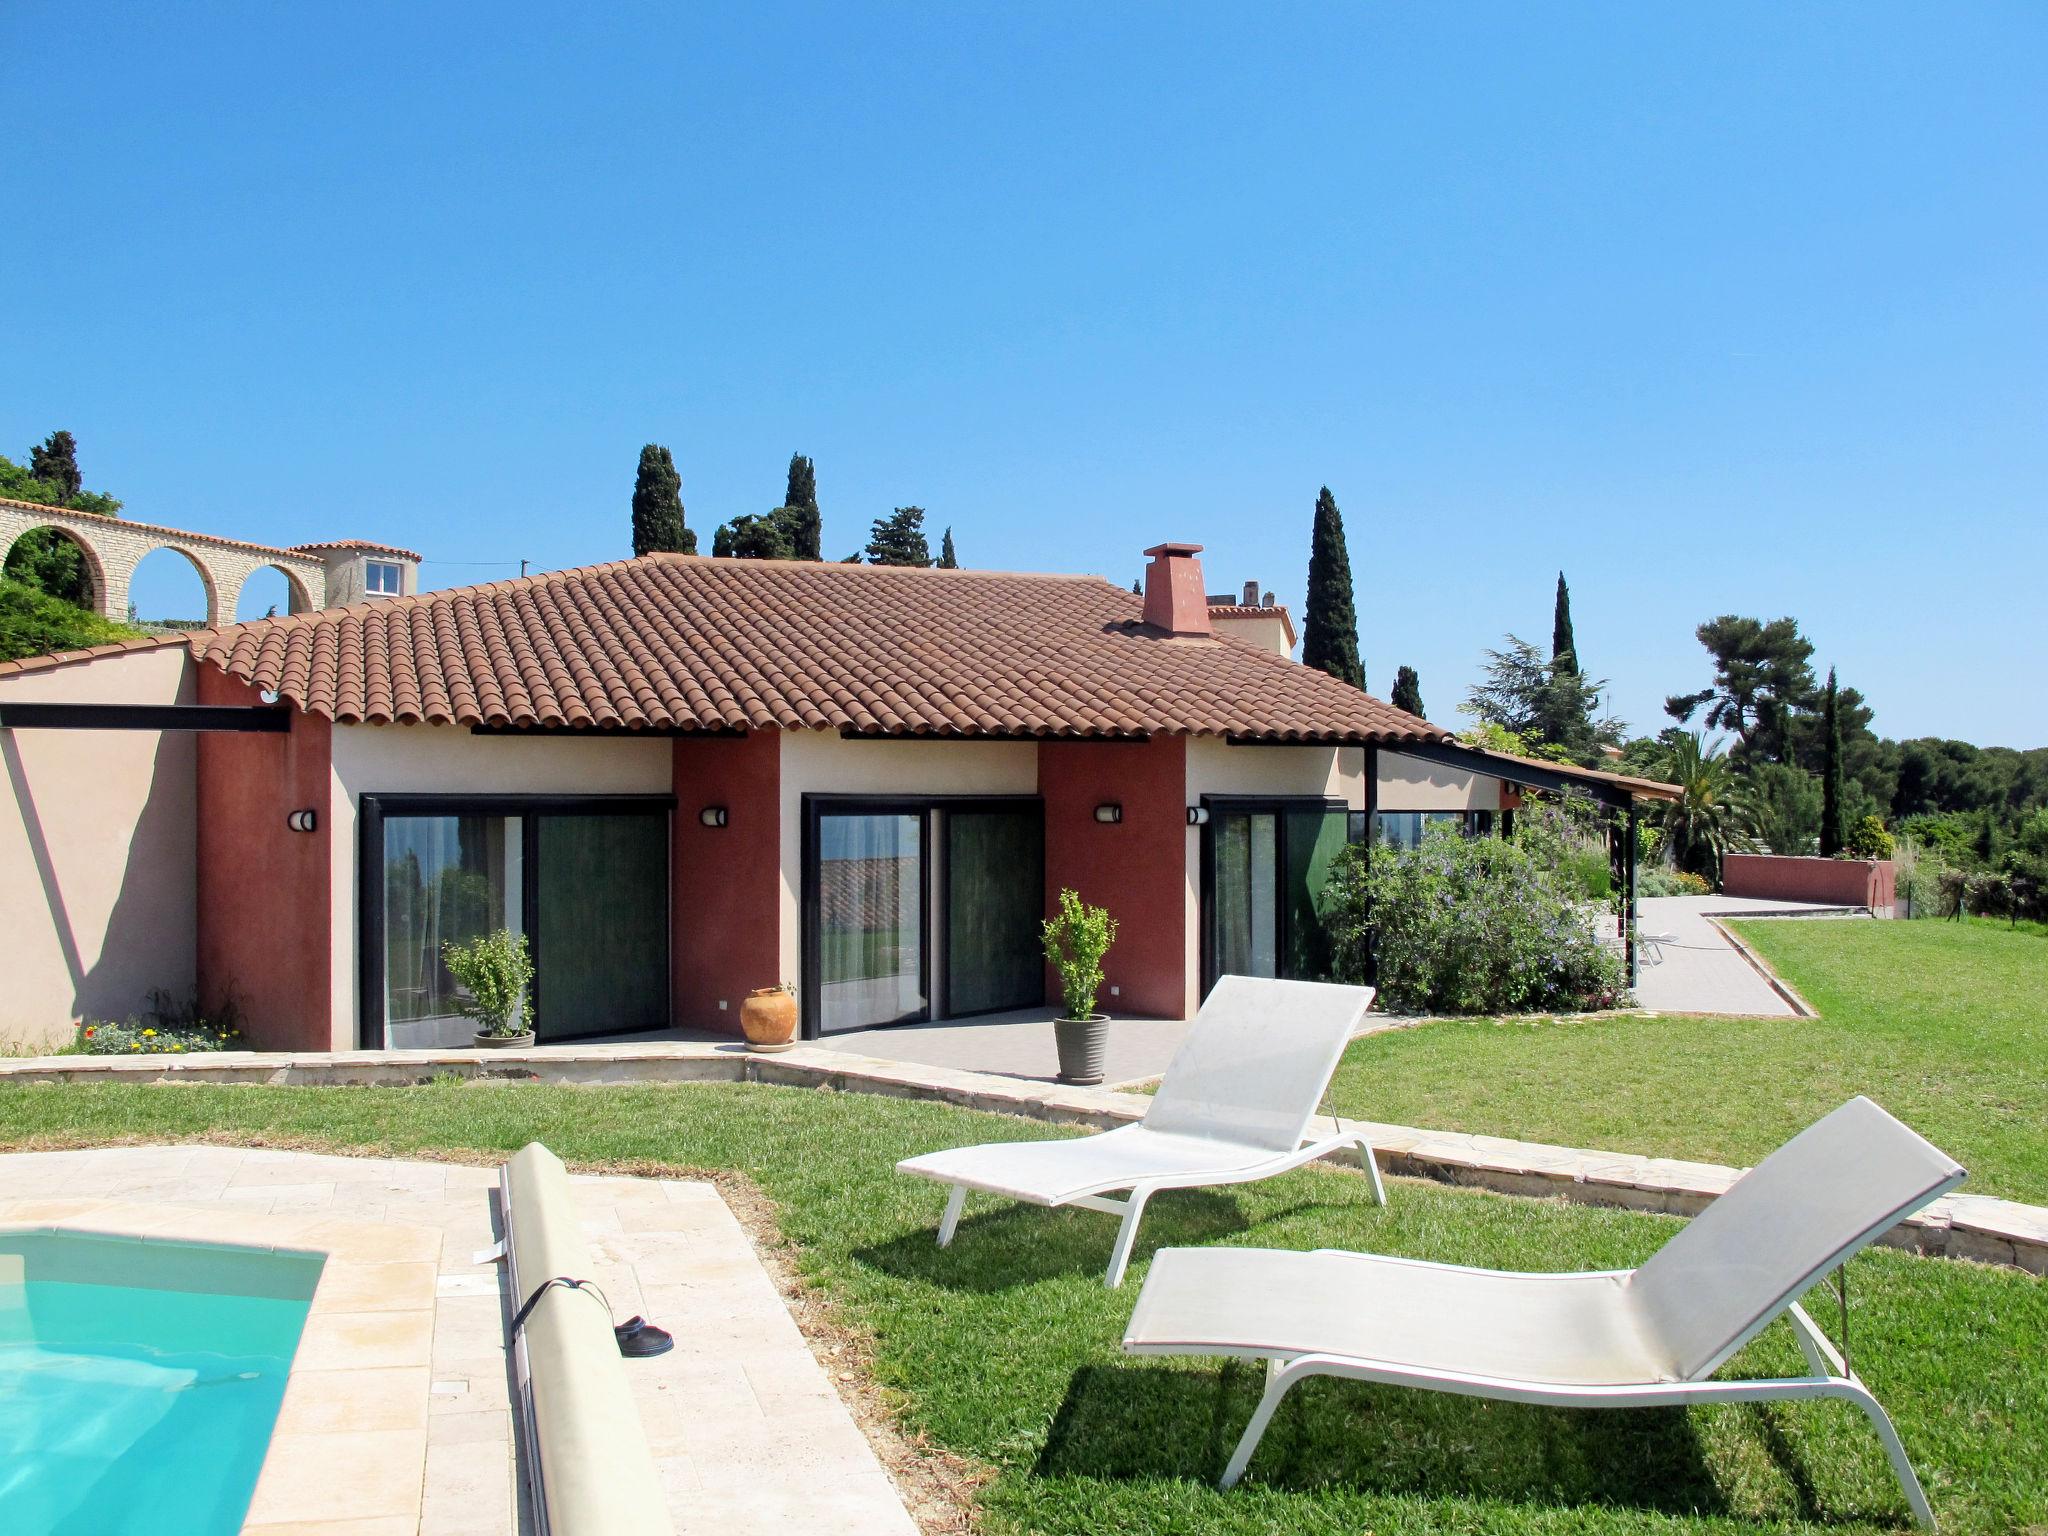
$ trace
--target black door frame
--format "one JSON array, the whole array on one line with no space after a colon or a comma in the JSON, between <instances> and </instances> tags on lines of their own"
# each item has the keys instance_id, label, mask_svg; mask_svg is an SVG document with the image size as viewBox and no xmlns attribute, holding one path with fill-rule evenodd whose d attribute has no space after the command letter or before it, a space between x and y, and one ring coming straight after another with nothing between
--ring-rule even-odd
<instances>
[{"instance_id":1,"label":"black door frame","mask_svg":"<svg viewBox=\"0 0 2048 1536\"><path fill-rule=\"evenodd\" d=\"M800 882L800 1039L821 1039L821 872L819 856L819 825L822 815L916 815L920 823L920 872L921 930L919 940L919 981L925 1000L922 1009L885 1023L854 1028L892 1027L929 1021L935 1017L931 972L933 948L941 936L934 901L946 899L935 888L933 848L934 812L955 809L994 809L1035 803L1040 809L1041 847L1043 838L1042 795L953 793L895 795L820 792L801 795Z\"/></svg>"},{"instance_id":2,"label":"black door frame","mask_svg":"<svg viewBox=\"0 0 2048 1536\"><path fill-rule=\"evenodd\" d=\"M662 816L667 878L664 882L664 973L669 979L670 1019L673 1015L673 841L671 821L676 801L674 794L503 794L363 793L357 797L357 868L358 1048L386 1050L384 823L387 817L456 816L516 816L520 817L522 925L535 971L529 1006L536 1020L539 1014L544 976L538 906L538 818L549 814ZM586 1038L611 1031L596 1031L559 1040Z\"/></svg>"},{"instance_id":3,"label":"black door frame","mask_svg":"<svg viewBox=\"0 0 2048 1536\"><path fill-rule=\"evenodd\" d=\"M1201 992L1204 999L1216 983L1216 937L1215 840L1218 815L1272 814L1275 818L1275 871L1276 963L1289 953L1293 926L1291 904L1283 898L1288 859L1286 812L1316 809L1328 814L1346 814L1347 840L1357 824L1358 812L1345 799L1323 795L1264 795L1204 794L1199 802L1209 814L1202 823L1199 851Z\"/></svg>"}]
</instances>

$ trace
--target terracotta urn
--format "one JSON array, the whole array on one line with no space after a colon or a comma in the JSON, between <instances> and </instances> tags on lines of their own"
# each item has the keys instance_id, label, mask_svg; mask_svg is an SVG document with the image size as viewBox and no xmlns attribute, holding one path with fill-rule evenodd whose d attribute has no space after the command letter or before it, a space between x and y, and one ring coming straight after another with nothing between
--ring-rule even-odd
<instances>
[{"instance_id":1,"label":"terracotta urn","mask_svg":"<svg viewBox=\"0 0 2048 1536\"><path fill-rule=\"evenodd\" d=\"M780 987L755 988L743 1002L741 1010L741 1026L751 1050L765 1052L789 1050L794 1041L797 1025L797 1002L792 992Z\"/></svg>"}]
</instances>

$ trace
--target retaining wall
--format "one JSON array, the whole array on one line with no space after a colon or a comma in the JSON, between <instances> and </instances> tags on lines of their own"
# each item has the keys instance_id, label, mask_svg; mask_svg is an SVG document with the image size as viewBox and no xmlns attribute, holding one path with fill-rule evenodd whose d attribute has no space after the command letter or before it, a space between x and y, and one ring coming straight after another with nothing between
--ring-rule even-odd
<instances>
[{"instance_id":1,"label":"retaining wall","mask_svg":"<svg viewBox=\"0 0 2048 1536\"><path fill-rule=\"evenodd\" d=\"M1729 854L1724 860L1723 893L1730 896L1812 902L1863 907L1876 912L1889 910L1894 902L1895 876L1892 862L1769 855Z\"/></svg>"}]
</instances>

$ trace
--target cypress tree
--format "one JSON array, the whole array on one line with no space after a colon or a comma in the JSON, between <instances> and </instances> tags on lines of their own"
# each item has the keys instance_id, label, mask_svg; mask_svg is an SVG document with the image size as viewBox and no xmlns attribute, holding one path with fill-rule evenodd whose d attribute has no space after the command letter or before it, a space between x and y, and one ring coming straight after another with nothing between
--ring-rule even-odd
<instances>
[{"instance_id":1,"label":"cypress tree","mask_svg":"<svg viewBox=\"0 0 2048 1536\"><path fill-rule=\"evenodd\" d=\"M1402 665L1398 669L1391 700L1394 707L1419 717L1425 717L1426 712L1419 690L1419 675L1412 666Z\"/></svg>"},{"instance_id":2,"label":"cypress tree","mask_svg":"<svg viewBox=\"0 0 2048 1536\"><path fill-rule=\"evenodd\" d=\"M52 432L44 442L31 448L30 474L35 478L44 481L56 490L65 505L82 490L82 478L77 459L75 439L69 431L58 430Z\"/></svg>"},{"instance_id":3,"label":"cypress tree","mask_svg":"<svg viewBox=\"0 0 2048 1536\"><path fill-rule=\"evenodd\" d=\"M1819 849L1821 856L1833 858L1843 852L1847 841L1844 816L1842 744L1838 706L1838 691L1835 671L1831 667L1825 691L1824 716L1825 739L1822 782L1823 802Z\"/></svg>"},{"instance_id":4,"label":"cypress tree","mask_svg":"<svg viewBox=\"0 0 2048 1536\"><path fill-rule=\"evenodd\" d=\"M641 451L632 502L632 536L635 557L658 552L697 553L695 533L686 527L679 478L669 448L649 443Z\"/></svg>"},{"instance_id":5,"label":"cypress tree","mask_svg":"<svg viewBox=\"0 0 2048 1536\"><path fill-rule=\"evenodd\" d=\"M821 560L821 515L817 498L814 462L807 456L793 454L789 467L784 507L797 510L800 515L792 520L790 531L794 559Z\"/></svg>"},{"instance_id":6,"label":"cypress tree","mask_svg":"<svg viewBox=\"0 0 2048 1536\"><path fill-rule=\"evenodd\" d=\"M1567 669L1576 674L1581 672L1577 656L1570 609L1570 596L1564 573L1559 571L1555 596L1551 658L1554 665Z\"/></svg>"},{"instance_id":7,"label":"cypress tree","mask_svg":"<svg viewBox=\"0 0 2048 1536\"><path fill-rule=\"evenodd\" d=\"M943 534L941 553L937 562L938 568L949 569L957 569L958 565L952 531L949 525Z\"/></svg>"},{"instance_id":8,"label":"cypress tree","mask_svg":"<svg viewBox=\"0 0 2048 1536\"><path fill-rule=\"evenodd\" d=\"M1341 516L1330 490L1323 486L1316 504L1306 594L1302 661L1362 690L1365 686L1365 675L1359 652L1352 577Z\"/></svg>"}]
</instances>

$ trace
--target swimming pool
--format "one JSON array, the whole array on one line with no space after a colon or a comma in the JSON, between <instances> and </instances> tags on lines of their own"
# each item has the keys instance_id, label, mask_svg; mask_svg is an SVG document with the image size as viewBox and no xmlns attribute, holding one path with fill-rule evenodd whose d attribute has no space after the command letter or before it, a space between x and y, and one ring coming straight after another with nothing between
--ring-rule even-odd
<instances>
[{"instance_id":1,"label":"swimming pool","mask_svg":"<svg viewBox=\"0 0 2048 1536\"><path fill-rule=\"evenodd\" d=\"M234 1536L248 1511L324 1256L61 1231L0 1231L0 1530L12 1536Z\"/></svg>"}]
</instances>

